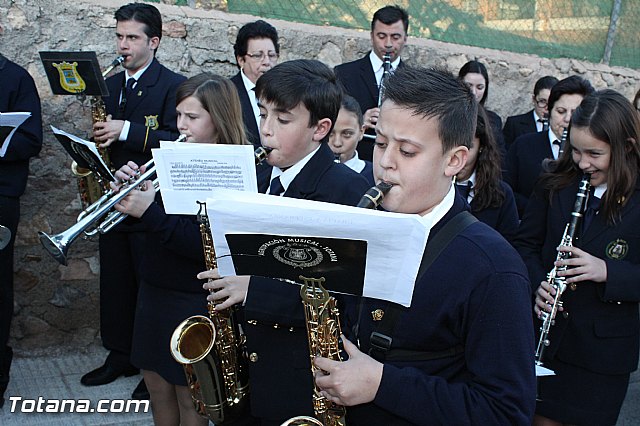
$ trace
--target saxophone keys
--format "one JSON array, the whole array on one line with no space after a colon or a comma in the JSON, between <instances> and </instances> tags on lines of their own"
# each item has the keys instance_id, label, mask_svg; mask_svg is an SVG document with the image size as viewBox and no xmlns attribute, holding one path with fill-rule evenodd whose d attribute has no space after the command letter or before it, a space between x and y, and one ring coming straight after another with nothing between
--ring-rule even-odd
<instances>
[{"instance_id":1,"label":"saxophone keys","mask_svg":"<svg viewBox=\"0 0 640 426\"><path fill-rule=\"evenodd\" d=\"M570 290L575 291L577 287L578 286L574 283L571 283L569 286Z\"/></svg>"},{"instance_id":2,"label":"saxophone keys","mask_svg":"<svg viewBox=\"0 0 640 426\"><path fill-rule=\"evenodd\" d=\"M249 353L249 360L254 363L256 363L258 360L258 354L254 352L253 351L250 355Z\"/></svg>"},{"instance_id":3,"label":"saxophone keys","mask_svg":"<svg viewBox=\"0 0 640 426\"><path fill-rule=\"evenodd\" d=\"M381 321L384 315L384 311L381 309L377 309L371 312L373 321Z\"/></svg>"}]
</instances>

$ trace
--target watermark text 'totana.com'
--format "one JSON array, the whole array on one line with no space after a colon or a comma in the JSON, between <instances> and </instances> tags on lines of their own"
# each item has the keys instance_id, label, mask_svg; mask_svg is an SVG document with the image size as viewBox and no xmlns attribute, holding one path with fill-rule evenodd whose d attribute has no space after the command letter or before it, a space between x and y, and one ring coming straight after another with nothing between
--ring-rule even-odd
<instances>
[{"instance_id":1,"label":"watermark text 'totana.com'","mask_svg":"<svg viewBox=\"0 0 640 426\"><path fill-rule=\"evenodd\" d=\"M19 396L10 396L9 401L11 402L10 413L132 413L148 413L150 405L148 400L100 399L94 407L89 399L46 399L40 396L38 399L25 399Z\"/></svg>"}]
</instances>

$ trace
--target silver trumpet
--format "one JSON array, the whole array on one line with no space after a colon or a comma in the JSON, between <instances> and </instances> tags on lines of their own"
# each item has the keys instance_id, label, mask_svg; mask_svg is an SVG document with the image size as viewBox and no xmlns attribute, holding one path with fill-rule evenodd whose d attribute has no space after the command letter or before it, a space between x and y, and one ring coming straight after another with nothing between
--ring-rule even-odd
<instances>
[{"instance_id":1,"label":"silver trumpet","mask_svg":"<svg viewBox=\"0 0 640 426\"><path fill-rule=\"evenodd\" d=\"M145 172L125 183L118 191L110 190L83 211L78 217L77 223L61 233L51 236L42 231L38 232L39 238L43 246L60 264L67 265L67 254L69 246L83 233L89 237L99 233L103 234L108 232L125 219L129 215L111 209L134 190L139 189L139 184L149 179L155 172L154 160L150 160L141 167L147 168ZM156 178L152 183L156 192L160 189ZM174 142L183 142L187 139L186 135L182 135Z\"/></svg>"}]
</instances>

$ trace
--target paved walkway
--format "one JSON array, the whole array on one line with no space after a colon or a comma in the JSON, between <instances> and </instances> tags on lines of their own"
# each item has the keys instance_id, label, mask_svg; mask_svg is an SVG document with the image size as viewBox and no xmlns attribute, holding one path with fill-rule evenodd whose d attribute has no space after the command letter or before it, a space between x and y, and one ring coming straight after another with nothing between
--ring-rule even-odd
<instances>
[{"instance_id":1,"label":"paved walkway","mask_svg":"<svg viewBox=\"0 0 640 426\"><path fill-rule=\"evenodd\" d=\"M37 425L58 426L93 425L153 425L150 408L145 412L124 412L131 393L140 379L140 375L126 378L122 377L110 384L96 387L85 387L80 384L80 378L83 374L100 365L105 358L106 352L101 348L93 348L87 353L70 354L64 353L40 357L15 357L11 372L11 380L5 396L6 400L4 408L0 410L0 426L24 426ZM39 397L45 399L69 399L90 401L90 408L96 408L100 400L108 400L106 407L111 404L114 409L121 412L105 413L92 412L80 413L69 413L69 409L61 413L36 413ZM632 375L629 390L617 426L640 426L640 371ZM23 412L11 413L12 401L8 398L17 396L34 401L23 404ZM40 404L44 410L48 406L47 401ZM19 412L20 402L15 401ZM134 411L135 404L129 410Z\"/></svg>"}]
</instances>

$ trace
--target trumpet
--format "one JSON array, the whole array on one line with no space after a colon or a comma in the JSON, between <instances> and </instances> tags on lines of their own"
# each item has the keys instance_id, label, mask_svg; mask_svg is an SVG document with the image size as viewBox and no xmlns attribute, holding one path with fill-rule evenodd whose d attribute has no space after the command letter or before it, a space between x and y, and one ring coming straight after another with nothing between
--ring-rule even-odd
<instances>
[{"instance_id":1,"label":"trumpet","mask_svg":"<svg viewBox=\"0 0 640 426\"><path fill-rule=\"evenodd\" d=\"M131 192L138 188L138 184L147 180L155 173L154 161L150 160L142 166L146 169L144 173L131 180L117 192L111 189L94 203L79 214L76 224L61 233L51 236L42 231L38 232L39 238L45 249L61 264L67 265L67 254L69 246L83 233L89 237L99 233L103 234L108 232L125 219L129 215L112 209L117 204ZM264 147L258 147L253 154L257 165L267 157L271 149ZM155 192L159 190L158 179L154 179L153 184ZM182 135L174 142L184 142L188 136Z\"/></svg>"}]
</instances>

